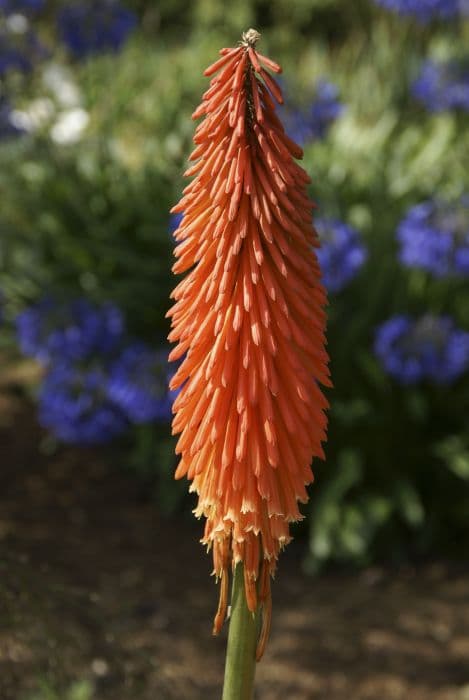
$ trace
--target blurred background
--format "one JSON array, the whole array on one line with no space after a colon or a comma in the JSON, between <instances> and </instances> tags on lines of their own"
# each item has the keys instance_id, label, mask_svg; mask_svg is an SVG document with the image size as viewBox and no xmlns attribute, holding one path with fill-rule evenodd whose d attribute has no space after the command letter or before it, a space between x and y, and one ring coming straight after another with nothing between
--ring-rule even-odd
<instances>
[{"instance_id":1,"label":"blurred background","mask_svg":"<svg viewBox=\"0 0 469 700\"><path fill-rule=\"evenodd\" d=\"M0 643L3 700L80 700L219 697L224 640L210 640L210 616L216 600L207 557L197 544L201 524L193 521L186 483L173 482L174 442L170 435L171 401L166 342L174 230L179 222L168 211L179 200L194 127L190 117L206 85L202 70L251 26L262 32L261 51L282 64L285 105L278 111L290 135L304 147L304 166L312 178L309 195L318 203L317 226L322 243L320 261L330 297L328 334L333 382L326 462L314 465L316 480L293 546L280 562L272 644L259 670L258 698L469 698L469 575L467 569L469 528L469 3L465 0L247 0L76 1L0 0L0 453L2 457L0 595L6 603L5 631ZM214 663L199 675L207 657Z\"/></svg>"}]
</instances>

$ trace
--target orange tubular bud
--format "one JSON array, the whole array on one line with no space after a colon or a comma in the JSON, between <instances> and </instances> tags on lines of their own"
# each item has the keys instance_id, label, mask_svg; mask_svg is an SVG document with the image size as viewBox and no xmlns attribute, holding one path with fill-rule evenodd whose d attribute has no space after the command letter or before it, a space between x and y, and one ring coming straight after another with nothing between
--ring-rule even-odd
<instances>
[{"instance_id":1,"label":"orange tubular bud","mask_svg":"<svg viewBox=\"0 0 469 700\"><path fill-rule=\"evenodd\" d=\"M221 596L213 630L218 633L226 615L229 573L238 562L243 561L247 606L252 610L261 605L264 617L257 655L261 656L269 632L271 603L270 584L280 550L290 541L289 523L301 518L297 504L307 499L305 486L314 480L310 465L313 456L324 456L321 442L325 440L328 403L319 389L319 383L330 386L324 331L326 294L322 285L314 247L318 245L311 214L314 207L305 190L310 178L294 159L301 157L302 151L286 134L275 112L275 102L282 103L281 89L267 71L281 72L279 65L255 51L258 33L249 29L239 47L220 50L221 58L204 71L212 80L200 106L194 112L195 118L206 115L195 135L194 165L186 174L195 176L175 210L185 213L177 232L175 271L187 273L173 294L171 341L178 343L171 356L184 358L171 384L181 389L174 405L173 433L180 433L177 451L181 460L175 478L187 476L199 498L195 514L207 518L202 542L213 550L215 576L221 581Z\"/></svg>"}]
</instances>

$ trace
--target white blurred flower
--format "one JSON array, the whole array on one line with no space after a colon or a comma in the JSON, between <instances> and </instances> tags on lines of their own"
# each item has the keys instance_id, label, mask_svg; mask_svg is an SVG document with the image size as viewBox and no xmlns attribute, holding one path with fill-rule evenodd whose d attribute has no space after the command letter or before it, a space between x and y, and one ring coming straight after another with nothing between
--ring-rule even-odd
<instances>
[{"instance_id":1,"label":"white blurred flower","mask_svg":"<svg viewBox=\"0 0 469 700\"><path fill-rule=\"evenodd\" d=\"M57 143L62 144L70 144L75 143L80 140L82 134L89 122L89 114L82 108L72 108L61 113L50 131L51 138Z\"/></svg>"},{"instance_id":2,"label":"white blurred flower","mask_svg":"<svg viewBox=\"0 0 469 700\"><path fill-rule=\"evenodd\" d=\"M56 63L52 63L45 67L42 76L42 80L44 84L53 95L58 102L64 107L77 107L81 101L81 97L79 89L74 80L71 73L67 68Z\"/></svg>"},{"instance_id":3,"label":"white blurred flower","mask_svg":"<svg viewBox=\"0 0 469 700\"><path fill-rule=\"evenodd\" d=\"M38 98L33 100L23 110L12 110L10 117L11 123L16 127L29 132L39 129L49 122L55 114L55 106L52 100L48 98Z\"/></svg>"},{"instance_id":4,"label":"white blurred flower","mask_svg":"<svg viewBox=\"0 0 469 700\"><path fill-rule=\"evenodd\" d=\"M27 19L24 15L17 13L13 13L15 14L8 15L5 20L5 24L7 28L11 33L16 34L23 34L27 31L29 24Z\"/></svg>"}]
</instances>

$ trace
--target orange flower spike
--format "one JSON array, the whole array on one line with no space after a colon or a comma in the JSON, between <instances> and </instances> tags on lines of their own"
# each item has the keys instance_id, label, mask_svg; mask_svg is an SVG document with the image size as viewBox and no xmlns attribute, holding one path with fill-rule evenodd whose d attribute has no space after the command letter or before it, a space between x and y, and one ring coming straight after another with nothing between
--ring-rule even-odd
<instances>
[{"instance_id":1,"label":"orange flower spike","mask_svg":"<svg viewBox=\"0 0 469 700\"><path fill-rule=\"evenodd\" d=\"M175 272L187 272L173 293L171 340L178 343L170 356L184 358L170 386L181 389L174 405L173 433L180 433L177 451L181 458L175 477L188 476L199 499L195 514L207 518L203 542L213 552L215 576L222 581L219 605L214 622L214 632L218 634L226 616L230 570L243 561L246 602L251 611L262 605L263 619L257 653L260 659L269 634L271 607L270 578L274 573L279 552L290 540L289 523L301 518L297 503L307 500L305 485L314 481L310 465L313 456L324 457L321 443L325 438L327 402L317 383L330 386L324 337L326 295L321 283L314 248L319 243L310 218L314 207L305 190L310 178L294 159L302 157L302 151L286 134L275 112L275 104L283 101L280 87L268 72L281 73L280 66L254 49L260 34L249 29L238 48L220 50L221 57L203 73L213 77L193 118L206 117L196 130L192 166L185 175L196 176L185 189L182 200L173 210L185 214L177 232Z\"/></svg>"}]
</instances>

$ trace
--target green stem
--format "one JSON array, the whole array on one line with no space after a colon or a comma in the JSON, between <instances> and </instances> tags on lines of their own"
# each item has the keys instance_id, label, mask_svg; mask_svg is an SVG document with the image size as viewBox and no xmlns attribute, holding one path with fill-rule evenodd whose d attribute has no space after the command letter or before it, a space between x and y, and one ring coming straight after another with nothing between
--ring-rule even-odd
<instances>
[{"instance_id":1,"label":"green stem","mask_svg":"<svg viewBox=\"0 0 469 700\"><path fill-rule=\"evenodd\" d=\"M256 662L255 657L258 633L258 624L259 614L250 612L247 606L244 585L244 577L243 566L240 562L235 569L233 583L230 621L226 657L224 684L222 700L252 700L254 679Z\"/></svg>"}]
</instances>

